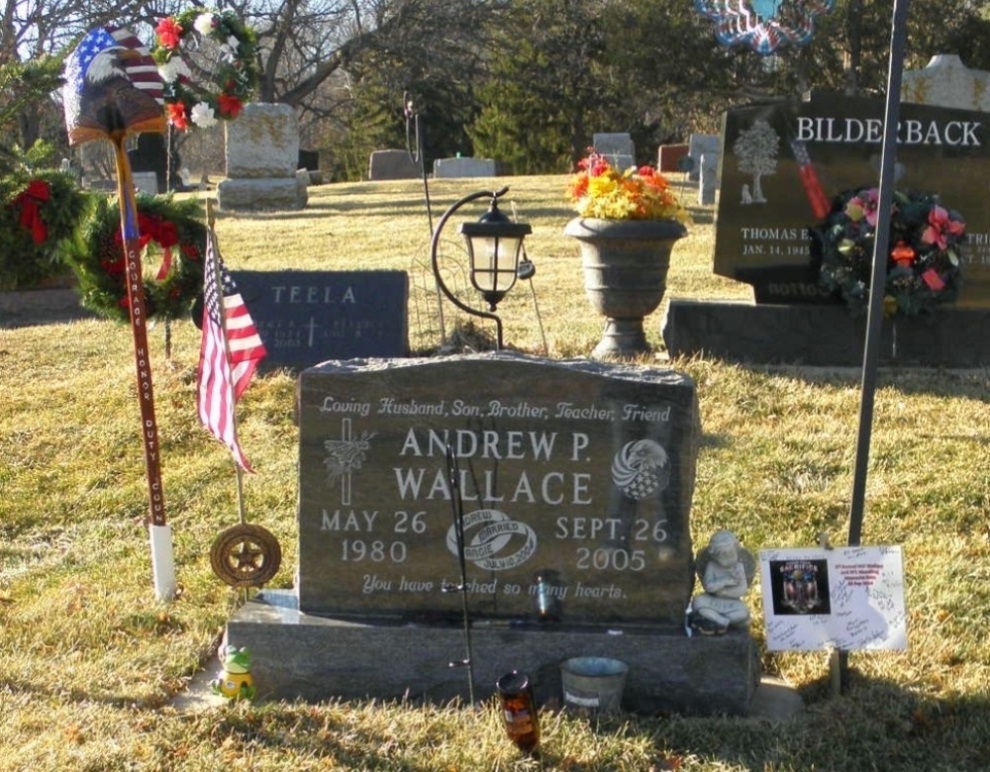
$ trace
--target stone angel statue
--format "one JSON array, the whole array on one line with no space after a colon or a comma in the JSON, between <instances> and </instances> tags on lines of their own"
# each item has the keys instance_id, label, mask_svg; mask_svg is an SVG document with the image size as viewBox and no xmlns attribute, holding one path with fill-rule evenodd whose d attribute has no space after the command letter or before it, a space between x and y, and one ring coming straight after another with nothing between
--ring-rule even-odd
<instances>
[{"instance_id":1,"label":"stone angel statue","mask_svg":"<svg viewBox=\"0 0 990 772\"><path fill-rule=\"evenodd\" d=\"M731 627L745 627L750 621L749 609L742 599L747 593L756 573L756 561L752 553L742 547L735 534L728 530L720 530L712 535L707 546L700 550L696 558L696 569L703 591L692 598L688 619L689 627L704 635L723 634Z\"/></svg>"}]
</instances>

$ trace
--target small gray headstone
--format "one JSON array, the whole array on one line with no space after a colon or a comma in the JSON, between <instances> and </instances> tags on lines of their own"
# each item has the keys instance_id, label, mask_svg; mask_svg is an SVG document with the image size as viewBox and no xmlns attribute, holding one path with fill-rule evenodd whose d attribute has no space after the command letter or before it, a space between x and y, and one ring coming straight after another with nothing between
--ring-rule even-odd
<instances>
[{"instance_id":1,"label":"small gray headstone","mask_svg":"<svg viewBox=\"0 0 990 772\"><path fill-rule=\"evenodd\" d=\"M704 153L701 158L699 181L699 203L702 205L710 205L715 203L716 197L718 169L718 154Z\"/></svg>"},{"instance_id":2,"label":"small gray headstone","mask_svg":"<svg viewBox=\"0 0 990 772\"><path fill-rule=\"evenodd\" d=\"M330 359L347 359L359 357L402 357L408 354L408 276L402 271L233 271L232 275L249 310L268 353L261 363L266 368L303 369Z\"/></svg>"},{"instance_id":3,"label":"small gray headstone","mask_svg":"<svg viewBox=\"0 0 990 772\"><path fill-rule=\"evenodd\" d=\"M456 178L493 177L497 175L495 159L488 159L461 157L437 159L434 162L433 176L437 178Z\"/></svg>"},{"instance_id":4,"label":"small gray headstone","mask_svg":"<svg viewBox=\"0 0 990 772\"><path fill-rule=\"evenodd\" d=\"M156 172L133 172L132 175L133 184L137 192L153 195L159 194Z\"/></svg>"},{"instance_id":5,"label":"small gray headstone","mask_svg":"<svg viewBox=\"0 0 990 772\"><path fill-rule=\"evenodd\" d=\"M421 170L419 164L414 161L406 150L394 149L372 151L370 155L369 164L369 180L376 181L387 180L414 179L421 176Z\"/></svg>"},{"instance_id":6,"label":"small gray headstone","mask_svg":"<svg viewBox=\"0 0 990 772\"><path fill-rule=\"evenodd\" d=\"M593 146L598 153L607 157L612 165L617 169L624 170L635 164L635 146L629 133L596 133L593 137Z\"/></svg>"},{"instance_id":7,"label":"small gray headstone","mask_svg":"<svg viewBox=\"0 0 990 772\"><path fill-rule=\"evenodd\" d=\"M474 616L521 621L535 616L541 591L555 598L561 621L597 625L649 623L680 627L693 584L689 514L693 491L699 428L696 387L687 376L671 371L583 361L548 361L503 353L422 360L327 362L300 375L299 610L308 613L434 621L461 618L461 596L440 591L444 582L460 582L454 525L455 500L449 482L446 446L455 454L464 516L468 598Z\"/></svg>"},{"instance_id":8,"label":"small gray headstone","mask_svg":"<svg viewBox=\"0 0 990 772\"><path fill-rule=\"evenodd\" d=\"M692 181L698 181L700 177L701 156L707 154L712 155L717 157L721 152L721 139L718 135L692 134L689 138L689 144L688 154L694 163L689 173L689 179Z\"/></svg>"}]
</instances>

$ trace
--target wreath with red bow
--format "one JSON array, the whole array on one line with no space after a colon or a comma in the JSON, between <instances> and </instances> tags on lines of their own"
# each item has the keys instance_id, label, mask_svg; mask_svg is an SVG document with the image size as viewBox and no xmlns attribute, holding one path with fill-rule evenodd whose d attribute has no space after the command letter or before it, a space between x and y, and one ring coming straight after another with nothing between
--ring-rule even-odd
<instances>
[{"instance_id":1,"label":"wreath with red bow","mask_svg":"<svg viewBox=\"0 0 990 772\"><path fill-rule=\"evenodd\" d=\"M28 174L19 170L0 179L0 291L15 290L42 285L46 280L57 279L71 273L62 258L65 240L72 238L88 207L88 196L80 190L70 176L56 171L47 171Z\"/></svg>"},{"instance_id":2,"label":"wreath with red bow","mask_svg":"<svg viewBox=\"0 0 990 772\"><path fill-rule=\"evenodd\" d=\"M143 284L148 318L177 318L188 313L203 287L203 256L208 235L197 200L174 201L169 197L158 197L140 194L135 197L144 277ZM125 260L118 201L113 197L101 199L73 249L69 250L68 260L77 276L83 305L106 318L129 321L130 311L125 281ZM152 265L156 252L161 256L156 269Z\"/></svg>"}]
</instances>

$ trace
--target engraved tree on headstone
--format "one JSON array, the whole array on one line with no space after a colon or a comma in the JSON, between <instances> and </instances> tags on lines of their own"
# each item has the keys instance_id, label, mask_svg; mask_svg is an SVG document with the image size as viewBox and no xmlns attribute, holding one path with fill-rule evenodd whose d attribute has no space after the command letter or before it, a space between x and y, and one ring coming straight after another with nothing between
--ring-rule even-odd
<instances>
[{"instance_id":1,"label":"engraved tree on headstone","mask_svg":"<svg viewBox=\"0 0 990 772\"><path fill-rule=\"evenodd\" d=\"M762 176L776 174L780 137L770 124L763 120L756 120L750 128L740 133L733 145L733 151L736 156L739 171L752 175L752 185L747 192L743 185L742 198L746 203L766 203L761 184Z\"/></svg>"}]
</instances>

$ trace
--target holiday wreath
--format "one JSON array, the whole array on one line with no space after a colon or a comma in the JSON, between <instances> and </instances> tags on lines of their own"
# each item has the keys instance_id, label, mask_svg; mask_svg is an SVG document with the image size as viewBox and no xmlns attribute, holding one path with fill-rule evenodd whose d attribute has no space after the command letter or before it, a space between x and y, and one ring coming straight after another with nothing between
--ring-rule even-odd
<instances>
[{"instance_id":1,"label":"holiday wreath","mask_svg":"<svg viewBox=\"0 0 990 772\"><path fill-rule=\"evenodd\" d=\"M136 202L140 248L145 251L155 247L161 252L161 261L157 270L145 273L143 283L148 318L176 318L188 313L203 288L203 257L207 235L198 202L192 199L177 202L168 197L137 195ZM67 258L77 277L83 305L105 317L127 322L130 313L125 278L125 260L117 198L100 197L93 214L82 226L76 242L67 252Z\"/></svg>"},{"instance_id":2,"label":"holiday wreath","mask_svg":"<svg viewBox=\"0 0 990 772\"><path fill-rule=\"evenodd\" d=\"M961 253L966 225L958 212L944 208L932 193L913 191L894 191L890 221L890 234L884 300L884 314L913 316L933 310L936 305L954 300L959 290ZM878 189L863 188L839 194L819 231L822 251L820 282L827 290L839 293L853 313L863 313L868 305L875 235L878 219Z\"/></svg>"},{"instance_id":3,"label":"holiday wreath","mask_svg":"<svg viewBox=\"0 0 990 772\"><path fill-rule=\"evenodd\" d=\"M151 52L164 82L164 98L169 124L181 131L186 131L191 123L201 128L210 128L220 119L234 119L251 96L259 76L256 32L231 11L216 12L197 7L161 20L157 26L155 42ZM203 51L203 39L212 41L216 46L219 59L216 63L201 64L202 69L212 74L212 90L194 83L192 70L179 51Z\"/></svg>"}]
</instances>

